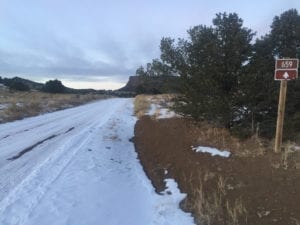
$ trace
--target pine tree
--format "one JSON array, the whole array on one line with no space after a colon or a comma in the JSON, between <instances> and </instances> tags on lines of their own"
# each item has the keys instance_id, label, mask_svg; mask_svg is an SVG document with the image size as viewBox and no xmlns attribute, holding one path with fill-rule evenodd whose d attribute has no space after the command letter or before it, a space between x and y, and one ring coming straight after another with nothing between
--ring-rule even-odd
<instances>
[{"instance_id":1,"label":"pine tree","mask_svg":"<svg viewBox=\"0 0 300 225\"><path fill-rule=\"evenodd\" d=\"M50 80L46 82L42 90L42 91L50 93L64 93L66 91L66 87L62 84L62 82L56 79L54 80Z\"/></svg>"},{"instance_id":2,"label":"pine tree","mask_svg":"<svg viewBox=\"0 0 300 225\"><path fill-rule=\"evenodd\" d=\"M217 15L213 21L214 27L209 27L201 25L194 27L188 31L189 36L189 40L180 39L176 45L174 40L169 38L164 38L161 42L162 60L170 65L180 74L182 81L182 96L177 104L180 111L184 114L189 115L196 119L205 119L230 128L235 119L237 110L236 103L239 92L239 79L244 70L244 64L248 59L251 52L251 40L254 34L251 30L243 27L243 22L236 13L230 14L223 13Z\"/></svg>"},{"instance_id":3,"label":"pine tree","mask_svg":"<svg viewBox=\"0 0 300 225\"><path fill-rule=\"evenodd\" d=\"M240 113L241 123L235 128L239 128L237 131L252 135L257 132L261 135L269 137L273 137L275 131L277 111L279 85L274 80L274 60L272 42L270 36L266 34L266 36L256 40L256 42L253 47L253 52L250 60L246 67L246 71L242 76L240 88L242 94L240 96Z\"/></svg>"},{"instance_id":4,"label":"pine tree","mask_svg":"<svg viewBox=\"0 0 300 225\"><path fill-rule=\"evenodd\" d=\"M300 46L300 16L296 9L291 9L275 17L271 26L271 35L274 52L274 56L280 58L296 58L300 56L298 54ZM297 81L289 81L288 83L285 120L284 125L284 134L289 136L290 138L292 134L300 133L300 121L299 123L300 115L300 84L299 80ZM300 141L300 134L298 138Z\"/></svg>"}]
</instances>

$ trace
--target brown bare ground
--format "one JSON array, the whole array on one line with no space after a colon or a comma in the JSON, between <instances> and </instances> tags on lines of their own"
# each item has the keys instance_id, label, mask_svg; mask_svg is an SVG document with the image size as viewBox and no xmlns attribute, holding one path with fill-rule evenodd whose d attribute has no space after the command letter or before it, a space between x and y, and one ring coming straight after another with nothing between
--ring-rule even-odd
<instances>
[{"instance_id":1,"label":"brown bare ground","mask_svg":"<svg viewBox=\"0 0 300 225\"><path fill-rule=\"evenodd\" d=\"M170 177L176 180L182 192L187 193L187 197L181 204L182 208L193 213L197 224L205 225L209 224L216 225L240 224L279 225L300 225L300 173L298 168L283 166L281 154L273 154L272 145L268 142L254 137L248 140L240 141L233 137L224 129L213 128L206 124L196 124L182 118L178 118L154 120L148 116L143 116L136 124L134 141L137 152L146 173L158 192L165 189L164 179ZM227 149L233 153L228 159L203 153L197 153L191 150L191 146L198 145L216 147L220 149ZM166 169L168 173L164 174Z\"/></svg>"}]
</instances>

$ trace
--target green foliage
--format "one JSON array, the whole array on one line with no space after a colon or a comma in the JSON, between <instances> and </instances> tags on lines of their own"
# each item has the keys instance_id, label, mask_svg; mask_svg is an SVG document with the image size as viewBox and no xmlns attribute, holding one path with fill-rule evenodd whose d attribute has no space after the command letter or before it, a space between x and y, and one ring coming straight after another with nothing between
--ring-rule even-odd
<instances>
[{"instance_id":1,"label":"green foliage","mask_svg":"<svg viewBox=\"0 0 300 225\"><path fill-rule=\"evenodd\" d=\"M147 63L146 68L145 70L143 66L140 66L136 71L136 76L170 76L174 75L172 73L171 67L170 67L162 62L158 59L154 59L153 58L152 63Z\"/></svg>"},{"instance_id":2,"label":"green foliage","mask_svg":"<svg viewBox=\"0 0 300 225\"><path fill-rule=\"evenodd\" d=\"M275 17L271 26L271 36L273 44L274 50L274 55L280 58L284 58L285 57L289 58L293 58L297 57L297 51L300 46L300 17L296 9L291 9Z\"/></svg>"},{"instance_id":3,"label":"green foliage","mask_svg":"<svg viewBox=\"0 0 300 225\"><path fill-rule=\"evenodd\" d=\"M271 28L271 35L274 53L274 56L281 58L293 58L300 57L299 53L300 45L300 16L296 9L291 9L274 18ZM299 129L296 125L298 122L298 115L300 111L300 84L299 80L295 81L289 81L288 84L287 94L286 109L286 117L284 127L284 134L290 138L294 137L290 134L300 133Z\"/></svg>"},{"instance_id":4,"label":"green foliage","mask_svg":"<svg viewBox=\"0 0 300 225\"><path fill-rule=\"evenodd\" d=\"M42 90L42 91L50 93L64 93L66 91L66 87L62 84L62 82L56 79L54 80L50 80L46 82Z\"/></svg>"},{"instance_id":5,"label":"green foliage","mask_svg":"<svg viewBox=\"0 0 300 225\"><path fill-rule=\"evenodd\" d=\"M297 48L300 44L300 40L298 36L300 31L300 17L296 10L291 9L283 13L280 17L276 16L273 21L270 34L257 40L253 46L253 53L250 62L247 67L247 70L242 79L241 88L243 92L243 96L241 99L241 105L248 109L243 113L242 127L248 127L252 134L257 131L260 135L268 137L274 137L275 131L277 112L279 89L279 82L274 80L274 65L276 57L285 58L295 58L297 53ZM300 110L299 104L300 100L299 85L299 81L288 81L288 90L286 106L286 117L284 125L285 132L283 133L293 139L297 132L297 116L295 116Z\"/></svg>"},{"instance_id":6,"label":"green foliage","mask_svg":"<svg viewBox=\"0 0 300 225\"><path fill-rule=\"evenodd\" d=\"M147 75L143 67L144 66L140 66L136 71L136 76L146 76Z\"/></svg>"},{"instance_id":7,"label":"green foliage","mask_svg":"<svg viewBox=\"0 0 300 225\"><path fill-rule=\"evenodd\" d=\"M10 89L18 90L23 91L21 90L27 91L30 89L40 90L42 88L43 84L35 82L25 79L18 77L14 77L12 78L2 78L0 79L0 83L2 83L6 86L12 88Z\"/></svg>"},{"instance_id":8,"label":"green foliage","mask_svg":"<svg viewBox=\"0 0 300 225\"><path fill-rule=\"evenodd\" d=\"M272 137L274 134L276 123L277 109L278 99L279 83L274 81L274 58L272 54L272 43L269 36L265 36L260 39L256 40L256 42L253 46L253 51L249 62L246 67L245 72L240 79L240 94L237 106L240 110L238 117L241 118L240 123L235 125L242 127L248 131L248 134L253 134L257 132L265 136Z\"/></svg>"},{"instance_id":9,"label":"green foliage","mask_svg":"<svg viewBox=\"0 0 300 225\"><path fill-rule=\"evenodd\" d=\"M274 80L274 68L275 58L280 57L295 58L300 51L300 17L296 9L291 9L274 18L270 34L256 40L254 44L251 42L254 34L250 29L243 27L243 22L236 13L229 14L223 13L217 14L211 27L202 25L196 26L188 30L188 40L180 39L162 38L160 47L162 62L171 68L174 73L180 75L181 83L180 91L182 95L177 100L175 107L179 113L200 120L207 120L219 125L230 128L233 132L243 137L257 133L263 136L274 137L276 123L279 86L279 82ZM291 138L300 133L298 124L300 108L300 86L299 81L289 81L286 108L285 132Z\"/></svg>"},{"instance_id":10,"label":"green foliage","mask_svg":"<svg viewBox=\"0 0 300 225\"><path fill-rule=\"evenodd\" d=\"M12 79L7 78L3 78L1 81L1 84L2 82L5 86L9 87L12 82Z\"/></svg>"},{"instance_id":11,"label":"green foliage","mask_svg":"<svg viewBox=\"0 0 300 225\"><path fill-rule=\"evenodd\" d=\"M179 78L175 76L145 76L143 77L137 77L137 81L136 85L133 89L136 94L154 94L171 93L175 93L178 88L179 84Z\"/></svg>"},{"instance_id":12,"label":"green foliage","mask_svg":"<svg viewBox=\"0 0 300 225\"><path fill-rule=\"evenodd\" d=\"M6 78L1 78L0 76L0 83L2 83L6 86L9 87L10 90L25 91L30 91L30 87L25 83L20 80L19 80L16 78L10 78L12 79Z\"/></svg>"},{"instance_id":13,"label":"green foliage","mask_svg":"<svg viewBox=\"0 0 300 225\"><path fill-rule=\"evenodd\" d=\"M251 30L242 27L242 20L235 14L228 14L224 13L217 15L213 21L214 27L209 27L201 25L194 27L188 31L189 36L189 40L180 39L176 47L175 41L169 38L164 38L161 43L162 59L178 71L182 79L182 92L183 96L177 104L178 109L183 113L198 119L208 120L222 126L231 127L236 116L236 112L239 110L236 106L237 99L239 95L239 79L244 71L244 64L249 57L251 52L251 40L254 34Z\"/></svg>"},{"instance_id":14,"label":"green foliage","mask_svg":"<svg viewBox=\"0 0 300 225\"><path fill-rule=\"evenodd\" d=\"M22 82L18 81L13 81L11 82L10 82L9 86L10 90L25 91L30 91L30 87Z\"/></svg>"}]
</instances>

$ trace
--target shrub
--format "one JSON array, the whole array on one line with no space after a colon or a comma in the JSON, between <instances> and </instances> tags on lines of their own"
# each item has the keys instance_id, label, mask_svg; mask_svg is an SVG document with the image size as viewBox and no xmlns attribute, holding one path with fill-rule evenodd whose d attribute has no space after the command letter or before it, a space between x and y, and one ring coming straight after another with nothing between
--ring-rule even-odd
<instances>
[{"instance_id":1,"label":"shrub","mask_svg":"<svg viewBox=\"0 0 300 225\"><path fill-rule=\"evenodd\" d=\"M47 81L42 89L42 91L50 93L64 93L66 91L66 87L62 84L62 82L56 79L55 80L51 80Z\"/></svg>"},{"instance_id":2,"label":"shrub","mask_svg":"<svg viewBox=\"0 0 300 225\"><path fill-rule=\"evenodd\" d=\"M30 91L30 87L22 82L18 81L14 81L10 83L9 86L10 90L25 91Z\"/></svg>"}]
</instances>

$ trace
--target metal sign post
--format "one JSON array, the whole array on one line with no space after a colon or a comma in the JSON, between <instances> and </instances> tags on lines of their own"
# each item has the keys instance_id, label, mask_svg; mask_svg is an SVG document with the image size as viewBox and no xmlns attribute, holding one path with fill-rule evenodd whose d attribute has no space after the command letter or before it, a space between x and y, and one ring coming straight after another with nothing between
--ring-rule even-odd
<instances>
[{"instance_id":1,"label":"metal sign post","mask_svg":"<svg viewBox=\"0 0 300 225\"><path fill-rule=\"evenodd\" d=\"M298 66L299 62L298 59L278 59L277 61L276 59L275 70L275 80L281 80L280 91L278 108L277 123L276 129L275 144L275 152L278 153L281 151L282 138L283 130L283 126L285 110L285 106L287 87L287 81L289 80L293 80L297 79L298 75Z\"/></svg>"}]
</instances>

